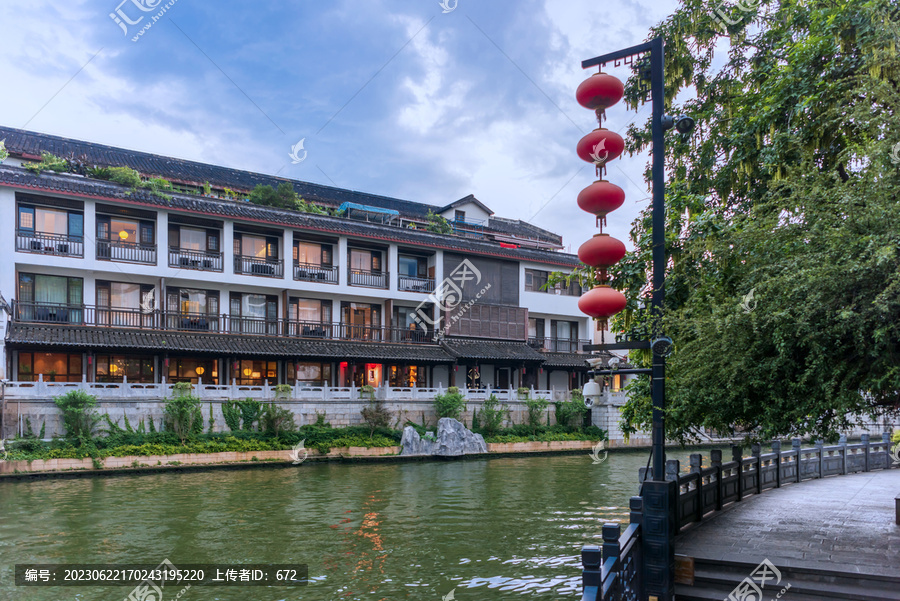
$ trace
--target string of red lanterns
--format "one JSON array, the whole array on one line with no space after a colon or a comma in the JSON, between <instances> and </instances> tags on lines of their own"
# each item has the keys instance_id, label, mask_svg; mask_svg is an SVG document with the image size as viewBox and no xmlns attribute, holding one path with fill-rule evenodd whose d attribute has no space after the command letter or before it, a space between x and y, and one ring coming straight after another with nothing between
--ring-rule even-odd
<instances>
[{"instance_id":1,"label":"string of red lanterns","mask_svg":"<svg viewBox=\"0 0 900 601\"><path fill-rule=\"evenodd\" d=\"M582 138L577 144L576 151L581 159L594 164L599 179L580 192L577 200L579 208L594 215L600 232L580 246L578 253L579 260L594 269L594 275L599 284L584 294L578 301L579 310L597 321L597 329L602 332L607 328L609 318L625 309L627 301L623 294L609 286L608 269L624 258L626 251L624 243L603 232L607 214L621 207L625 198L624 189L601 178L606 164L620 156L624 150L624 141L621 136L602 127L606 109L620 101L624 94L624 85L619 79L608 74L600 72L593 75L579 85L576 91L576 100L584 107L595 111L600 126Z\"/></svg>"}]
</instances>

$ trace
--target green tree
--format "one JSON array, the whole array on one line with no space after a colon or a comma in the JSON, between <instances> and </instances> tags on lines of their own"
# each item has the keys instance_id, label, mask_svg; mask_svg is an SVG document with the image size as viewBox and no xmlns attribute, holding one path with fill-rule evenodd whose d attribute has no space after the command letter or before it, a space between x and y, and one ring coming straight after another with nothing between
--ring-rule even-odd
<instances>
[{"instance_id":1,"label":"green tree","mask_svg":"<svg viewBox=\"0 0 900 601\"><path fill-rule=\"evenodd\" d=\"M716 3L684 0L680 8L651 32L666 37L667 113L689 113L698 125L688 138L670 131L667 141L666 247L668 255L664 321L659 324L676 343L667 374L667 435L687 441L701 428L752 433L760 437L810 434L830 438L847 426L848 414L872 415L877 411L900 406L900 206L895 199L900 188L900 166L890 159L900 140L900 63L896 50L900 9L886 0L826 2L763 2L753 10L730 9L731 24L719 25L715 16ZM628 309L613 322L616 330L650 329L645 303L651 265L651 225L649 208L634 223L631 236L636 248L612 272L613 284L629 296ZM649 383L644 377L630 385L630 398L624 412L625 432L650 426ZM650 122L630 128L627 147L634 153L650 148ZM626 97L633 107L639 101L636 75L626 85ZM713 68L714 52L724 40L728 45L724 66ZM649 366L649 351L632 352L631 362ZM574 276L590 283L591 274L582 269Z\"/></svg>"}]
</instances>

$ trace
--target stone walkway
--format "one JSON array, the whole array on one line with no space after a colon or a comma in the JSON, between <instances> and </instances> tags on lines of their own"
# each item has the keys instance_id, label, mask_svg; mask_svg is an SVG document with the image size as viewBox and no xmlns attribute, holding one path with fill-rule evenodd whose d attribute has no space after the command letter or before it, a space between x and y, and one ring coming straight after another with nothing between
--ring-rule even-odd
<instances>
[{"instance_id":1,"label":"stone walkway","mask_svg":"<svg viewBox=\"0 0 900 601\"><path fill-rule=\"evenodd\" d=\"M681 555L753 563L768 559L777 565L895 576L900 575L900 526L895 524L895 498L900 492L900 468L800 482L769 491L745 499L676 538L675 551Z\"/></svg>"}]
</instances>

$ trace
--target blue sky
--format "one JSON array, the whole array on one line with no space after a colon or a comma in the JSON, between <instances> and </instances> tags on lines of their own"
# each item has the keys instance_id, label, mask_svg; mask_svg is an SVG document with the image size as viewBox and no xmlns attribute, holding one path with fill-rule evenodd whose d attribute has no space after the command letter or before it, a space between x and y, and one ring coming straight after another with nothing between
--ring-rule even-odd
<instances>
[{"instance_id":1,"label":"blue sky","mask_svg":"<svg viewBox=\"0 0 900 601\"><path fill-rule=\"evenodd\" d=\"M597 126L593 114L576 104L573 91L587 75L580 67L580 60L645 40L648 29L676 8L675 0L626 0L613 3L582 0L535 0L478 2L461 0L446 14L437 0L273 1L262 3L178 0L134 43L131 38L171 0L32 1L0 4L0 29L4 58L0 63L0 121L5 125L434 204L444 204L472 193L500 216L524 219L561 234L572 251L595 232L593 219L576 208L576 194L594 179L592 167L579 160L573 148L582 135ZM611 166L607 178L626 189L626 206L610 216L608 232L622 239L649 194L640 176L647 157L625 157ZM624 130L631 119L646 120L649 109L636 114L619 105L609 112L608 128ZM132 20L145 16L125 34L109 15L118 9ZM293 165L287 153L304 138L305 161Z\"/></svg>"}]
</instances>

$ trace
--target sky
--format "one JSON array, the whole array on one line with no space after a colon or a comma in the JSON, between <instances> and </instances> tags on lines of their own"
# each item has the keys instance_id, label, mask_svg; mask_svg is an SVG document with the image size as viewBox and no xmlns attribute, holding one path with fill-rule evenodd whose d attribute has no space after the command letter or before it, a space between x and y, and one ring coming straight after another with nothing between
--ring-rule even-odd
<instances>
[{"instance_id":1,"label":"sky","mask_svg":"<svg viewBox=\"0 0 900 601\"><path fill-rule=\"evenodd\" d=\"M597 125L594 114L575 103L574 90L592 71L581 70L581 60L645 41L649 29L675 10L676 0L621 0L615 3L586 0L442 0L336 0L325 2L274 0L263 3L189 0L33 0L0 3L1 80L0 121L3 125L442 206L471 193L502 217L526 220L561 235L570 253L597 231L593 218L576 207L577 193L595 179L593 167L577 158L575 144ZM638 155L611 162L606 178L626 190L626 205L609 216L606 231L626 242L631 223L650 198L641 174L649 157ZM609 110L605 126L623 134L631 121L645 122L650 108L632 112L621 103ZM289 153L302 139L303 147L295 164ZM606 70L625 79L628 68Z\"/></svg>"}]
</instances>

